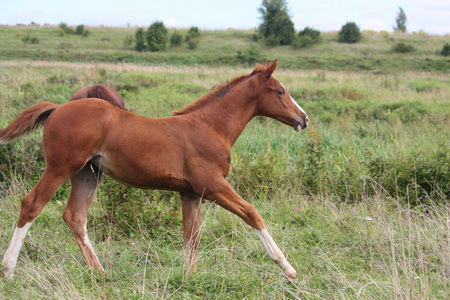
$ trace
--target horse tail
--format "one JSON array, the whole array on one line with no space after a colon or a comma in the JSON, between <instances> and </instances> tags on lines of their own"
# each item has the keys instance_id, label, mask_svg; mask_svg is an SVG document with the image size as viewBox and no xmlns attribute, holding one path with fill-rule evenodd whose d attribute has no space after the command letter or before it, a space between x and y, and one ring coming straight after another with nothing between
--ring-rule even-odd
<instances>
[{"instance_id":1,"label":"horse tail","mask_svg":"<svg viewBox=\"0 0 450 300\"><path fill-rule=\"evenodd\" d=\"M0 129L0 144L5 144L10 142L17 138L28 134L44 124L46 120L49 116L59 105L55 104L51 102L40 102L24 110L9 126L4 129Z\"/></svg>"}]
</instances>

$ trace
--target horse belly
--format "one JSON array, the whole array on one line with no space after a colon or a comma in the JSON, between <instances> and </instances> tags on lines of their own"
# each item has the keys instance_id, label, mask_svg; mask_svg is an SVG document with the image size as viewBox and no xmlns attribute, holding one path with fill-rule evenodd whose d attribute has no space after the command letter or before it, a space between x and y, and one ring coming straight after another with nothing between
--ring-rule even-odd
<instances>
[{"instance_id":1,"label":"horse belly","mask_svg":"<svg viewBox=\"0 0 450 300\"><path fill-rule=\"evenodd\" d=\"M100 168L104 173L117 181L129 186L145 189L157 189L184 192L191 191L192 188L189 182L177 166L174 167L174 161L170 162L156 158L150 159L132 159L126 156L115 153L113 160L106 155L97 156L92 162Z\"/></svg>"}]
</instances>

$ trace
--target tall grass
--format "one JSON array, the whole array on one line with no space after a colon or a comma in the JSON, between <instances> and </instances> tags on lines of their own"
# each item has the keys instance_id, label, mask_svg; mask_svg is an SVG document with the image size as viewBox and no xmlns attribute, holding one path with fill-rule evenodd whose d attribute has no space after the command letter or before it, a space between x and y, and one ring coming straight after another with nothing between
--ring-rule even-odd
<instances>
[{"instance_id":1,"label":"tall grass","mask_svg":"<svg viewBox=\"0 0 450 300\"><path fill-rule=\"evenodd\" d=\"M410 72L399 75L314 71L277 70L275 75L289 90L311 117L310 128L300 133L269 119L257 118L249 124L233 148L230 181L236 190L260 212L274 238L300 275L298 279L289 285L277 267L270 261L256 235L242 220L213 204L204 202L198 272L190 276L185 275L178 195L170 192L142 191L125 187L107 178L100 184L88 220L89 234L106 272L100 274L89 270L69 230L61 218L70 187L65 184L32 226L20 255L15 277L11 280L0 279L0 295L6 298L41 299L54 298L112 298L151 299L155 298L280 299L444 299L449 297L450 246L448 221L450 217L449 197L449 78L441 74ZM79 87L94 83L105 83L117 89L125 98L127 106L135 113L150 116L164 116L204 94L214 86L250 70L229 68L179 67L156 68L133 65L71 64L8 65L0 65L0 127L4 127L23 109L34 103L47 100L63 104ZM6 250L17 220L21 199L42 174L44 165L39 133L0 147L0 253Z\"/></svg>"}]
</instances>

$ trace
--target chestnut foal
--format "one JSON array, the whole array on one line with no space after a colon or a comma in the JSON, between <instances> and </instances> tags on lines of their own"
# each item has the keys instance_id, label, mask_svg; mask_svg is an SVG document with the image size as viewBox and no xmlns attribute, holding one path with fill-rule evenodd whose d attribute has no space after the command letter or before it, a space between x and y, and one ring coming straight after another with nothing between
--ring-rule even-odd
<instances>
[{"instance_id":1,"label":"chestnut foal","mask_svg":"<svg viewBox=\"0 0 450 300\"><path fill-rule=\"evenodd\" d=\"M79 100L59 105L48 102L38 103L22 112L6 129L0 131L0 144L9 142L32 131L45 123L43 135L43 146L46 163L46 169L37 184L23 199L19 219L10 244L2 260L2 271L5 277L12 276L24 238L33 221L37 218L45 205L66 181L71 180L71 192L63 217L73 234L89 266L96 269L103 270L88 237L86 226L87 213L95 190L102 172L123 183L134 187L178 191L181 197L184 237L187 249L187 269L192 271L196 269L200 222L200 207L202 198L212 201L240 217L256 231L272 260L280 267L288 278L296 278L296 272L280 250L266 229L263 220L254 207L242 199L225 179L230 169L231 148L246 125L255 116L266 116L276 119L298 131L307 127L309 120L305 112L292 98L279 81L271 76L277 65L276 59L271 66L269 61L256 67L250 74L237 77L225 85L219 87L169 117L155 119L136 115L98 99Z\"/></svg>"}]
</instances>

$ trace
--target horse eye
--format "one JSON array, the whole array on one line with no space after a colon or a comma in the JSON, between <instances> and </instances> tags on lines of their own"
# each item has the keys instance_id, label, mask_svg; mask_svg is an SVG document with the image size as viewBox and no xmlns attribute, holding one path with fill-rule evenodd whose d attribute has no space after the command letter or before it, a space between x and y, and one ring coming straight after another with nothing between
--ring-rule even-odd
<instances>
[{"instance_id":1,"label":"horse eye","mask_svg":"<svg viewBox=\"0 0 450 300\"><path fill-rule=\"evenodd\" d=\"M279 90L277 93L281 96L285 95L285 91L283 90Z\"/></svg>"}]
</instances>

